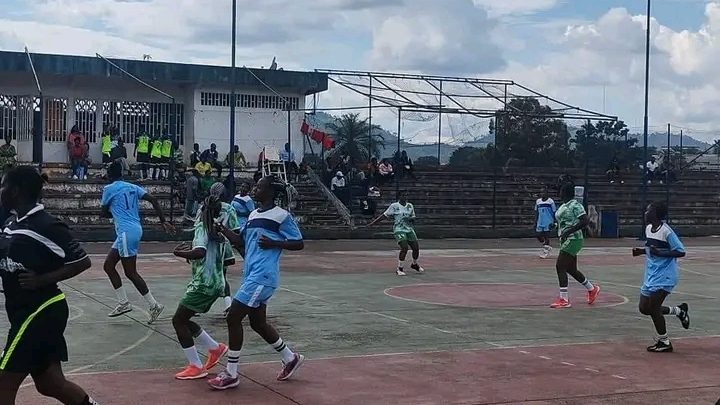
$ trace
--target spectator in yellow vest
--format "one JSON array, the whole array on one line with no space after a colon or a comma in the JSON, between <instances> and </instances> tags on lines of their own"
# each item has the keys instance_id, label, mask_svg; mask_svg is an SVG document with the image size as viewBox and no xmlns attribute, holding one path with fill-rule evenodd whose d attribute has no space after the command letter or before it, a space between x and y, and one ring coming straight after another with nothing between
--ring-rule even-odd
<instances>
[{"instance_id":1,"label":"spectator in yellow vest","mask_svg":"<svg viewBox=\"0 0 720 405\"><path fill-rule=\"evenodd\" d=\"M152 171L152 179L156 181L159 177L159 172L162 165L162 139L159 137L154 137L151 142L150 158Z\"/></svg>"},{"instance_id":2,"label":"spectator in yellow vest","mask_svg":"<svg viewBox=\"0 0 720 405\"><path fill-rule=\"evenodd\" d=\"M160 171L162 179L169 179L169 170L171 162L172 152L173 146L173 142L168 134L164 134L162 138L161 154L162 166Z\"/></svg>"},{"instance_id":3,"label":"spectator in yellow vest","mask_svg":"<svg viewBox=\"0 0 720 405\"><path fill-rule=\"evenodd\" d=\"M145 180L148 178L148 165L150 161L150 137L143 127L141 127L140 131L136 137L135 144L135 149L134 153L136 157L138 163L140 163L142 175L142 179Z\"/></svg>"}]
</instances>

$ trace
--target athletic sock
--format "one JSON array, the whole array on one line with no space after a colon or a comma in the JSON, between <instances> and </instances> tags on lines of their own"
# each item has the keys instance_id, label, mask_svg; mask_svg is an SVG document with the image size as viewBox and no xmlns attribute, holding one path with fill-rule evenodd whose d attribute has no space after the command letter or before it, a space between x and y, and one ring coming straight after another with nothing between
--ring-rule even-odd
<instances>
[{"instance_id":1,"label":"athletic sock","mask_svg":"<svg viewBox=\"0 0 720 405\"><path fill-rule=\"evenodd\" d=\"M561 298L567 301L569 299L568 288L569 287L560 287L560 298Z\"/></svg>"},{"instance_id":2,"label":"athletic sock","mask_svg":"<svg viewBox=\"0 0 720 405\"><path fill-rule=\"evenodd\" d=\"M228 360L226 369L228 374L235 379L238 375L238 366L240 354L240 351L228 350Z\"/></svg>"},{"instance_id":3,"label":"athletic sock","mask_svg":"<svg viewBox=\"0 0 720 405\"><path fill-rule=\"evenodd\" d=\"M282 338L279 338L279 340L271 345L273 349L281 354L283 362L286 364L292 361L295 356L291 349L283 342Z\"/></svg>"},{"instance_id":4,"label":"athletic sock","mask_svg":"<svg viewBox=\"0 0 720 405\"><path fill-rule=\"evenodd\" d=\"M119 288L115 289L115 292L119 303L121 304L125 304L129 303L127 296L126 290L125 290L124 286L120 286Z\"/></svg>"},{"instance_id":5,"label":"athletic sock","mask_svg":"<svg viewBox=\"0 0 720 405\"><path fill-rule=\"evenodd\" d=\"M405 261L403 260L398 260L398 268L400 269L404 269L404 267Z\"/></svg>"},{"instance_id":6,"label":"athletic sock","mask_svg":"<svg viewBox=\"0 0 720 405\"><path fill-rule=\"evenodd\" d=\"M219 345L205 330L201 330L200 334L195 338L196 342L200 345L209 350L215 350Z\"/></svg>"},{"instance_id":7,"label":"athletic sock","mask_svg":"<svg viewBox=\"0 0 720 405\"><path fill-rule=\"evenodd\" d=\"M593 284L586 278L584 282L580 283L589 291L592 291L594 288Z\"/></svg>"},{"instance_id":8,"label":"athletic sock","mask_svg":"<svg viewBox=\"0 0 720 405\"><path fill-rule=\"evenodd\" d=\"M669 315L673 315L678 316L682 315L683 311L679 307L675 306L673 307L669 307Z\"/></svg>"},{"instance_id":9,"label":"athletic sock","mask_svg":"<svg viewBox=\"0 0 720 405\"><path fill-rule=\"evenodd\" d=\"M667 332L666 334L657 336L657 341L660 342L667 344L671 343L670 342Z\"/></svg>"},{"instance_id":10,"label":"athletic sock","mask_svg":"<svg viewBox=\"0 0 720 405\"><path fill-rule=\"evenodd\" d=\"M224 302L225 308L226 310L230 308L231 307L233 298L229 296L225 297L224 298Z\"/></svg>"},{"instance_id":11,"label":"athletic sock","mask_svg":"<svg viewBox=\"0 0 720 405\"><path fill-rule=\"evenodd\" d=\"M148 293L144 295L143 296L143 297L146 301L150 307L154 307L158 305L158 303L155 299L150 291L148 291Z\"/></svg>"},{"instance_id":12,"label":"athletic sock","mask_svg":"<svg viewBox=\"0 0 720 405\"><path fill-rule=\"evenodd\" d=\"M78 405L99 405L99 403L94 400L88 395L86 395L82 402Z\"/></svg>"},{"instance_id":13,"label":"athletic sock","mask_svg":"<svg viewBox=\"0 0 720 405\"><path fill-rule=\"evenodd\" d=\"M192 346L188 348L183 348L183 350L189 363L190 364L195 366L199 368L203 368L203 364L200 359L197 350L195 346Z\"/></svg>"}]
</instances>

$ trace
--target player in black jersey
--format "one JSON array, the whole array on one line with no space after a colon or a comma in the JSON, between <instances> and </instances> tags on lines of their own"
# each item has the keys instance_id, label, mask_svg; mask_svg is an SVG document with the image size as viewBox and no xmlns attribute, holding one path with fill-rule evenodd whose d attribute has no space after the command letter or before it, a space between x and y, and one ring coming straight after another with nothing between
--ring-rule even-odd
<instances>
[{"instance_id":1,"label":"player in black jersey","mask_svg":"<svg viewBox=\"0 0 720 405\"><path fill-rule=\"evenodd\" d=\"M69 311L65 296L56 283L72 278L91 267L90 259L64 223L44 211L44 207L38 203L44 180L34 168L29 166L20 166L5 173L0 189L0 201L3 207L15 212L0 234L0 274L3 282L6 311L11 325L6 346L0 358L0 405L13 405L20 385L27 376L31 375L39 393L69 405L87 405L96 404L82 388L66 380L60 363L67 360L68 354L64 335Z\"/></svg>"}]
</instances>

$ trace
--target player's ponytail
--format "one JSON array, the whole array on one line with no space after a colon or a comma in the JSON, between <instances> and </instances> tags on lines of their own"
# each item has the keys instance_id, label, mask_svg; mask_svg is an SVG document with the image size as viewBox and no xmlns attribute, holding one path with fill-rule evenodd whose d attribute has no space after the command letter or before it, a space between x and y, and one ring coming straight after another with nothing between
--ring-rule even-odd
<instances>
[{"instance_id":1,"label":"player's ponytail","mask_svg":"<svg viewBox=\"0 0 720 405\"><path fill-rule=\"evenodd\" d=\"M201 214L202 225L204 228L210 240L219 241L223 238L221 236L217 231L215 224L216 219L220 217L222 206L220 199L214 195L209 195L204 201Z\"/></svg>"}]
</instances>

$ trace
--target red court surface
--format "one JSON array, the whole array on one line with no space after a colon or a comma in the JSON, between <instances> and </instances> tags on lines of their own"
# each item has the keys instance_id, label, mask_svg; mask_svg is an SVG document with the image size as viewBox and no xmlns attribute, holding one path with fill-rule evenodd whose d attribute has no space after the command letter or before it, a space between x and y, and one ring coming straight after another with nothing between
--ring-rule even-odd
<instances>
[{"instance_id":1,"label":"red court surface","mask_svg":"<svg viewBox=\"0 0 720 405\"><path fill-rule=\"evenodd\" d=\"M416 284L385 289L385 294L405 300L430 304L474 308L536 309L545 309L548 305L548 292L552 287L527 284L509 283L431 283L427 284ZM628 298L612 293L602 293L593 305L589 305L584 301L585 291L576 287L569 290L572 296L581 298L573 300L573 308L588 309L615 306L628 302Z\"/></svg>"},{"instance_id":2,"label":"red court surface","mask_svg":"<svg viewBox=\"0 0 720 405\"><path fill-rule=\"evenodd\" d=\"M720 362L720 337L676 339L676 352L671 354L654 354L645 352L641 342L582 344L461 351L361 356L308 361L296 380L280 383L273 379L278 367L277 363L248 364L241 367L244 378L239 389L223 392L211 392L203 381L181 382L167 378L171 370L159 370L78 375L72 378L91 391L104 393L104 404L130 404L134 403L163 404L242 403L251 404L343 404L347 405L376 404L489 404L512 403L573 404L613 403L624 404L654 404L658 399L667 404L693 404L712 403L720 394L717 366ZM44 404L53 402L41 400L29 390L25 390L18 403ZM378 402L378 393L382 393L382 400Z\"/></svg>"}]
</instances>

